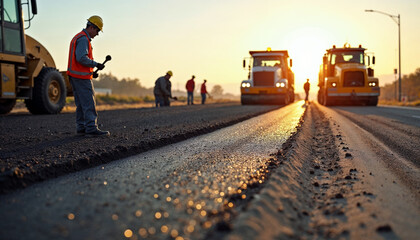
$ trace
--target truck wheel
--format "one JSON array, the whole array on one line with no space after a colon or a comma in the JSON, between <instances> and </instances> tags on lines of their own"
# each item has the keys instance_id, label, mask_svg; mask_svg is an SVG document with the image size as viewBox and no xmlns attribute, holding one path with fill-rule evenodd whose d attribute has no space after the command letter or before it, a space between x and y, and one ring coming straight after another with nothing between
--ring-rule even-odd
<instances>
[{"instance_id":1,"label":"truck wheel","mask_svg":"<svg viewBox=\"0 0 420 240\"><path fill-rule=\"evenodd\" d=\"M332 105L332 101L326 94L323 96L323 100L324 104L323 105L327 106L331 106Z\"/></svg>"},{"instance_id":2,"label":"truck wheel","mask_svg":"<svg viewBox=\"0 0 420 240\"><path fill-rule=\"evenodd\" d=\"M6 114L10 112L12 110L16 103L16 99L1 99L0 102L0 114Z\"/></svg>"},{"instance_id":3,"label":"truck wheel","mask_svg":"<svg viewBox=\"0 0 420 240\"><path fill-rule=\"evenodd\" d=\"M322 104L323 105L324 104L323 100L323 96L321 91L318 91L317 97L318 103Z\"/></svg>"},{"instance_id":4,"label":"truck wheel","mask_svg":"<svg viewBox=\"0 0 420 240\"><path fill-rule=\"evenodd\" d=\"M57 70L53 68L49 68L45 67L35 79L32 99L25 100L26 108L33 114L55 114L60 113L66 102L66 98L67 92L64 80L61 74Z\"/></svg>"},{"instance_id":5,"label":"truck wheel","mask_svg":"<svg viewBox=\"0 0 420 240\"><path fill-rule=\"evenodd\" d=\"M243 96L241 96L241 104L244 105L249 105L250 103L249 99L247 99Z\"/></svg>"},{"instance_id":6,"label":"truck wheel","mask_svg":"<svg viewBox=\"0 0 420 240\"><path fill-rule=\"evenodd\" d=\"M377 106L378 102L378 97L370 97L367 103L368 106Z\"/></svg>"},{"instance_id":7,"label":"truck wheel","mask_svg":"<svg viewBox=\"0 0 420 240\"><path fill-rule=\"evenodd\" d=\"M290 103L293 103L295 100L295 94L293 93L289 96L291 96L290 99Z\"/></svg>"},{"instance_id":8,"label":"truck wheel","mask_svg":"<svg viewBox=\"0 0 420 240\"><path fill-rule=\"evenodd\" d=\"M290 102L290 98L289 94L285 94L284 101L284 105L288 105Z\"/></svg>"}]
</instances>

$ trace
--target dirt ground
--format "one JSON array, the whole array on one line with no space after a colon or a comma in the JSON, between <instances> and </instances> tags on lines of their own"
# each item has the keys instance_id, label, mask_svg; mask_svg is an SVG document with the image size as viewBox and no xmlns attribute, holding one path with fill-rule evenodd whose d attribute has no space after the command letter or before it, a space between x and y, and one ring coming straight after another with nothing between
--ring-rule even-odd
<instances>
[{"instance_id":1,"label":"dirt ground","mask_svg":"<svg viewBox=\"0 0 420 240\"><path fill-rule=\"evenodd\" d=\"M167 108L135 108L119 110L99 111L98 123L101 129L111 131L111 136L107 138L89 138L75 134L75 114L71 112L54 115L32 115L25 113L18 113L4 116L0 116L0 159L0 191L5 192L40 181L130 156L192 137L213 131L236 123L271 110L277 108L276 106L242 106L238 103L223 103L217 104L186 106L179 106Z\"/></svg>"}]
</instances>

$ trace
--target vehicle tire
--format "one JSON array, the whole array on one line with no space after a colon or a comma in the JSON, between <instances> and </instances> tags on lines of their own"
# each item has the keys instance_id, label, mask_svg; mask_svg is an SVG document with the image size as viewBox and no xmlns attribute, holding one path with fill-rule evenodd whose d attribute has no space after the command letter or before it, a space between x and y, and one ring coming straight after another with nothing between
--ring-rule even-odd
<instances>
[{"instance_id":1,"label":"vehicle tire","mask_svg":"<svg viewBox=\"0 0 420 240\"><path fill-rule=\"evenodd\" d=\"M10 112L12 110L16 103L16 99L1 99L0 102L0 114L6 114Z\"/></svg>"},{"instance_id":2,"label":"vehicle tire","mask_svg":"<svg viewBox=\"0 0 420 240\"><path fill-rule=\"evenodd\" d=\"M318 90L317 99L318 103L324 105L323 94L321 90L319 92Z\"/></svg>"},{"instance_id":3,"label":"vehicle tire","mask_svg":"<svg viewBox=\"0 0 420 240\"><path fill-rule=\"evenodd\" d=\"M25 100L26 108L33 114L55 114L60 113L66 102L67 89L66 88L65 82L62 76L56 69L44 67L34 81L35 81L33 90L32 94L32 99Z\"/></svg>"},{"instance_id":4,"label":"vehicle tire","mask_svg":"<svg viewBox=\"0 0 420 240\"><path fill-rule=\"evenodd\" d=\"M332 101L330 97L329 97L325 94L324 93L323 100L324 104L323 105L327 106L331 106L332 105Z\"/></svg>"},{"instance_id":5,"label":"vehicle tire","mask_svg":"<svg viewBox=\"0 0 420 240\"><path fill-rule=\"evenodd\" d=\"M289 94L285 94L284 99L284 105L288 105L290 102L290 98Z\"/></svg>"},{"instance_id":6,"label":"vehicle tire","mask_svg":"<svg viewBox=\"0 0 420 240\"><path fill-rule=\"evenodd\" d=\"M369 106L377 106L378 102L378 97L370 97L367 104Z\"/></svg>"},{"instance_id":7,"label":"vehicle tire","mask_svg":"<svg viewBox=\"0 0 420 240\"><path fill-rule=\"evenodd\" d=\"M247 105L248 104L246 100L245 100L243 96L241 96L241 104L243 105Z\"/></svg>"},{"instance_id":8,"label":"vehicle tire","mask_svg":"<svg viewBox=\"0 0 420 240\"><path fill-rule=\"evenodd\" d=\"M289 103L293 103L295 100L295 95L293 91L290 95L289 102Z\"/></svg>"},{"instance_id":9,"label":"vehicle tire","mask_svg":"<svg viewBox=\"0 0 420 240\"><path fill-rule=\"evenodd\" d=\"M253 104L253 103L249 96L245 96L241 95L241 104L244 105L249 105Z\"/></svg>"}]
</instances>

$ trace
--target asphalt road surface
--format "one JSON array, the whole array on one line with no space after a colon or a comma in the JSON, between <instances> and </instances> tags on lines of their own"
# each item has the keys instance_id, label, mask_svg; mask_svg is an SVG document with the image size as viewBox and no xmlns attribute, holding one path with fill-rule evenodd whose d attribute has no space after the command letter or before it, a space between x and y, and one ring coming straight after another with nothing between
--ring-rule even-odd
<instances>
[{"instance_id":1,"label":"asphalt road surface","mask_svg":"<svg viewBox=\"0 0 420 240\"><path fill-rule=\"evenodd\" d=\"M52 239L65 237L71 239L115 239L122 238L128 229L141 237L149 236L155 239L166 239L170 236L174 237L181 236L194 239L204 238L215 222L208 215L215 215L229 205L226 197L235 194L242 185L246 185L250 176L259 175L259 167L264 166L272 153L276 153L296 129L305 108L297 103L215 132L105 165L42 183L6 196L2 196L0 210L3 219L8 219L1 223L1 235L11 239Z\"/></svg>"},{"instance_id":2,"label":"asphalt road surface","mask_svg":"<svg viewBox=\"0 0 420 240\"><path fill-rule=\"evenodd\" d=\"M377 116L386 118L409 125L420 127L420 108L408 107L381 106L376 107L333 107L339 109L350 112L365 116Z\"/></svg>"},{"instance_id":3,"label":"asphalt road surface","mask_svg":"<svg viewBox=\"0 0 420 240\"><path fill-rule=\"evenodd\" d=\"M305 120L294 141L294 147L279 159L285 163L273 171L268 182L233 222L233 227L225 239L420 239L420 155L419 151L420 141L420 128L411 126L394 119L404 119L406 109L395 108L353 107L337 107L329 108L312 103L305 114ZM382 117L384 110L394 118Z\"/></svg>"},{"instance_id":4,"label":"asphalt road surface","mask_svg":"<svg viewBox=\"0 0 420 240\"><path fill-rule=\"evenodd\" d=\"M252 117L278 108L278 106L242 106L237 103L222 103L205 105L181 106L166 108L134 108L99 112L98 122L101 129L110 131L112 136L105 138L90 138L76 134L74 113L67 113L55 115L43 115L13 114L0 117L0 183L0 193L9 191L41 181L109 162L181 141L196 136L211 132L224 127L229 126Z\"/></svg>"}]
</instances>

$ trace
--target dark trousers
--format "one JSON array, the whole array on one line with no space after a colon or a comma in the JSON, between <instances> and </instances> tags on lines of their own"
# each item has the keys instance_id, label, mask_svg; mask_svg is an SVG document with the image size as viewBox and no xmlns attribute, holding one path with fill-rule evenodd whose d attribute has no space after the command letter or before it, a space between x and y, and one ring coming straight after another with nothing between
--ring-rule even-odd
<instances>
[{"instance_id":1,"label":"dark trousers","mask_svg":"<svg viewBox=\"0 0 420 240\"><path fill-rule=\"evenodd\" d=\"M156 95L155 93L155 106L158 107L163 107L170 106L170 104L169 97L167 97L160 95Z\"/></svg>"},{"instance_id":2,"label":"dark trousers","mask_svg":"<svg viewBox=\"0 0 420 240\"><path fill-rule=\"evenodd\" d=\"M201 93L202 100L202 104L205 104L206 96L206 94L205 93Z\"/></svg>"},{"instance_id":3,"label":"dark trousers","mask_svg":"<svg viewBox=\"0 0 420 240\"><path fill-rule=\"evenodd\" d=\"M187 94L187 102L189 106L190 104L193 105L194 104L193 101L193 92L187 92L188 96Z\"/></svg>"},{"instance_id":4,"label":"dark trousers","mask_svg":"<svg viewBox=\"0 0 420 240\"><path fill-rule=\"evenodd\" d=\"M91 79L80 79L72 77L68 77L72 86L75 101L76 109L76 125L77 131L85 130L87 133L96 131L98 127L97 126L97 115L95 98L94 87Z\"/></svg>"}]
</instances>

